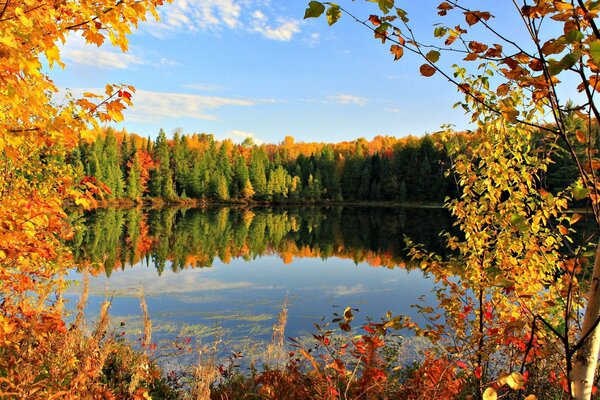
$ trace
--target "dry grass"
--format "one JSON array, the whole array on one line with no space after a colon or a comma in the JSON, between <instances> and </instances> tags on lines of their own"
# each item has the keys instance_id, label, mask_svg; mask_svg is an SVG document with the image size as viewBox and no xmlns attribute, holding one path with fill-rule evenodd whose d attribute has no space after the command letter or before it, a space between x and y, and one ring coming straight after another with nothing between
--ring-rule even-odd
<instances>
[{"instance_id":1,"label":"dry grass","mask_svg":"<svg viewBox=\"0 0 600 400\"><path fill-rule=\"evenodd\" d=\"M192 380L190 387L189 398L195 400L210 400L211 396L211 389L213 385L218 379L220 375L216 357L220 341L221 340L216 339L212 346L207 346L201 347L198 351L198 363L193 367Z\"/></svg>"},{"instance_id":2,"label":"dry grass","mask_svg":"<svg viewBox=\"0 0 600 400\"><path fill-rule=\"evenodd\" d=\"M147 304L145 300L144 294L142 289L140 288L139 294L140 300L140 308L142 312L143 320L144 334L142 344L145 348L151 347L152 333L152 323L149 317L148 309Z\"/></svg>"},{"instance_id":3,"label":"dry grass","mask_svg":"<svg viewBox=\"0 0 600 400\"><path fill-rule=\"evenodd\" d=\"M284 366L286 362L286 354L284 346L285 334L285 329L287 324L288 308L287 310L288 302L288 297L287 294L282 305L282 309L278 315L277 323L273 327L273 333L265 355L264 362L265 364L278 369Z\"/></svg>"},{"instance_id":4,"label":"dry grass","mask_svg":"<svg viewBox=\"0 0 600 400\"><path fill-rule=\"evenodd\" d=\"M83 287L81 296L77 305L77 315L74 324L75 328L81 328L83 323L85 320L85 307L87 303L89 295L89 272L86 267L83 274Z\"/></svg>"}]
</instances>

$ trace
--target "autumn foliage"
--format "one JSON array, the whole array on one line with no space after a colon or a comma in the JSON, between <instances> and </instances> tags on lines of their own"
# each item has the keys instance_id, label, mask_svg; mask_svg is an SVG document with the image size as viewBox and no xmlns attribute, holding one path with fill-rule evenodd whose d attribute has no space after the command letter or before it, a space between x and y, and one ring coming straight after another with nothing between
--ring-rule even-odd
<instances>
[{"instance_id":1,"label":"autumn foliage","mask_svg":"<svg viewBox=\"0 0 600 400\"><path fill-rule=\"evenodd\" d=\"M359 17L337 4L310 1L304 18L326 16L330 26L345 14L372 31L375 39L388 46L395 62L410 53L420 60L419 72L423 77L441 76L465 97L455 105L467 111L477 128L473 141L453 154L461 154L452 169L460 180L460 198L447 203L465 237L448 236L448 244L462 256L453 264L417 253L425 268L435 270L445 289L438 294L446 323L451 325L450 332L435 317L427 333L437 340L441 336L448 335L451 353L470 352L470 368L478 385L477 396L487 399L498 399L506 386L521 391L524 385L542 391L532 380L536 356L541 363L551 355L557 357L547 373L547 381L563 389L565 398L589 399L594 394L600 345L600 292L596 284L600 276L600 246L596 246L596 254L570 244L571 226L580 218L566 213L569 202L585 200L599 224L597 128L600 112L596 102L597 83L600 61L600 31L598 27L598 3L593 1L477 2L441 1L436 10L441 21L434 26L432 42L425 41L417 35L409 15L403 6L393 0L377 0L373 16ZM543 178L554 162L552 154L569 159L579 172L556 197L542 189ZM544 133L543 140L531 140L532 130ZM515 332L527 343L519 343L511 338ZM515 23L502 24L502 20L514 17ZM518 168L511 163L519 159ZM504 341L494 342L499 335ZM522 358L520 365L513 357ZM583 94L572 100L576 92Z\"/></svg>"},{"instance_id":2,"label":"autumn foliage","mask_svg":"<svg viewBox=\"0 0 600 400\"><path fill-rule=\"evenodd\" d=\"M64 283L61 277L72 264L70 252L62 240L72 237L73 233L62 207L67 201L87 206L93 204L92 195L102 190L91 180L81 180L63 160L79 140L92 138L102 122L122 119L122 109L129 105L133 88L119 85L107 85L105 93L98 95L87 92L81 100L68 95L63 102L55 101L58 90L46 72L50 68L62 65L59 46L72 35L82 35L90 44L101 45L106 39L123 50L127 48L126 35L149 13L153 13L162 0L128 1L74 1L6 1L0 5L0 145L0 360L0 395L19 398L51 398L88 396L111 397L111 388L98 379L105 361L111 352L111 345L102 346L103 326L99 325L99 333L86 337L80 326L66 327L61 293Z\"/></svg>"}]
</instances>

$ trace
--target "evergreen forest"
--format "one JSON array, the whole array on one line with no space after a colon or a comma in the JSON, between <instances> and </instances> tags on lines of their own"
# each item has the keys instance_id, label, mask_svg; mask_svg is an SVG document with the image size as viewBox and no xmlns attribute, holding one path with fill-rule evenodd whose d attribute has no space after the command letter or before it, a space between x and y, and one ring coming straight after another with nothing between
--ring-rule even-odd
<instances>
[{"instance_id":1,"label":"evergreen forest","mask_svg":"<svg viewBox=\"0 0 600 400\"><path fill-rule=\"evenodd\" d=\"M441 142L440 134L428 134L418 137L397 138L386 136L377 136L370 141L363 138L335 144L295 142L294 138L287 136L282 143L257 145L249 138L237 145L228 139L219 142L212 134L183 134L177 129L170 140L162 129L155 140L108 128L92 142L81 141L72 153L70 161L82 176L91 177L103 185L105 192L102 197L110 201L149 201L182 202L200 200L216 202L270 202L274 203L329 202L389 202L442 204L447 197L455 197L457 192L455 179L447 174L451 161ZM561 147L552 149L553 161L539 186L554 193L567 187L577 175L577 167ZM454 133L460 139L464 133Z\"/></svg>"}]
</instances>

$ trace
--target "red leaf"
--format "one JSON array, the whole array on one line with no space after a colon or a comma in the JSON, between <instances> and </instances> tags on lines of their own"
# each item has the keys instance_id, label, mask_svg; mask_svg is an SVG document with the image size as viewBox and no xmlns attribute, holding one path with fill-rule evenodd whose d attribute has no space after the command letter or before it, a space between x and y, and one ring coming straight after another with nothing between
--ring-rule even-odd
<instances>
[{"instance_id":1,"label":"red leaf","mask_svg":"<svg viewBox=\"0 0 600 400\"><path fill-rule=\"evenodd\" d=\"M370 15L369 20L375 27L376 25L376 27L381 25L381 21L379 17L375 15Z\"/></svg>"}]
</instances>

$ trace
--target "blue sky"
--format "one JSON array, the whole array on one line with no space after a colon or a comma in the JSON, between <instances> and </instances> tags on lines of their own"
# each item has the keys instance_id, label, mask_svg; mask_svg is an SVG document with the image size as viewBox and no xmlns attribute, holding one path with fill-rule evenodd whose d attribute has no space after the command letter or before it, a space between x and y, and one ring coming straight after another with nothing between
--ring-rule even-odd
<instances>
[{"instance_id":1,"label":"blue sky","mask_svg":"<svg viewBox=\"0 0 600 400\"><path fill-rule=\"evenodd\" d=\"M78 37L69 38L62 50L62 56L67 65L66 70L53 70L51 74L58 86L76 91L103 88L106 83L127 83L135 86L134 108L126 112L126 121L118 126L145 136L155 137L161 127L168 132L181 127L185 133L199 132L212 133L219 139L230 138L239 141L250 135L258 142L278 143L288 134L300 141L318 141L335 142L363 137L369 139L379 134L396 136L417 135L438 130L443 123L454 123L459 130L468 127L462 110L453 110L451 105L462 98L442 77L423 78L418 74L420 60L410 54L394 63L387 46L375 40L367 29L346 17L330 28L324 19L302 20L308 0L176 0L160 9L162 20L144 23L130 38L130 50L126 55L109 46L98 48L87 45ZM418 33L431 37L434 22L442 20L435 13L436 1L422 0L409 13ZM341 4L364 18L378 11L376 4L348 1Z\"/></svg>"}]
</instances>

